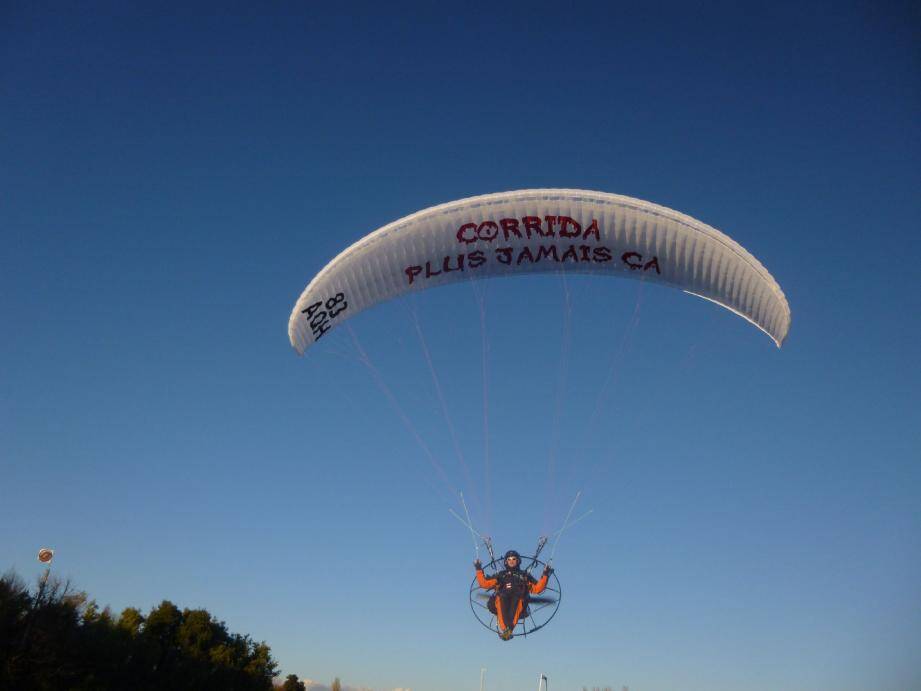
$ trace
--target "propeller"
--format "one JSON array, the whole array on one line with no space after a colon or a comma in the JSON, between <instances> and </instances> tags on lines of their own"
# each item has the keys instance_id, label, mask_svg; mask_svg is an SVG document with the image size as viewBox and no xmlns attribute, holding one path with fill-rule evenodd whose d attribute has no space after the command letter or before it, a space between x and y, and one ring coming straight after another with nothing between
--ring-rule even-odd
<instances>
[{"instance_id":1,"label":"propeller","mask_svg":"<svg viewBox=\"0 0 921 691\"><path fill-rule=\"evenodd\" d=\"M528 603L541 604L557 603L557 598L542 596L532 596L528 598ZM477 593L476 597L482 600L486 600L490 599L491 595L484 593Z\"/></svg>"}]
</instances>

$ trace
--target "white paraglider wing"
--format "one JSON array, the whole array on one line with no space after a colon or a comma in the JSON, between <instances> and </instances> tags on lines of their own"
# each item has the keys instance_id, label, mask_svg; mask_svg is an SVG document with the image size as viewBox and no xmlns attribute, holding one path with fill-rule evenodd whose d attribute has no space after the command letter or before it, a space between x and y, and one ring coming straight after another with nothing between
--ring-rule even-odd
<instances>
[{"instance_id":1,"label":"white paraglider wing","mask_svg":"<svg viewBox=\"0 0 921 691\"><path fill-rule=\"evenodd\" d=\"M384 226L347 248L319 272L298 299L289 321L289 339L300 354L332 328L369 307L402 294L472 278L559 271L605 274L667 284L716 303L752 322L781 346L788 332L791 319L789 306L778 284L757 259L725 234L682 213L647 202L613 194L577 190L538 189L483 195L428 208Z\"/></svg>"}]
</instances>

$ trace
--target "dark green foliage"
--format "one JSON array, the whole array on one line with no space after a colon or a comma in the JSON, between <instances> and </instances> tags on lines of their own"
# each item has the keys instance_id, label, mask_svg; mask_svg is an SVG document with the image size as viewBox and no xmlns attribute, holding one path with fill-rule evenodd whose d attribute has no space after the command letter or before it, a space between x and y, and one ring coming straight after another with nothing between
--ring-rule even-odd
<instances>
[{"instance_id":1,"label":"dark green foliage","mask_svg":"<svg viewBox=\"0 0 921 691\"><path fill-rule=\"evenodd\" d=\"M63 689L100 691L130 689L143 691L159 689L233 691L270 690L277 667L266 644L253 642L248 636L232 633L205 610L180 610L167 600L151 610L145 618L136 608L126 608L116 619L107 608L102 610L82 592L74 592L68 583L42 578L33 594L15 575L8 574L0 578L0 688L21 691L57 691Z\"/></svg>"},{"instance_id":2,"label":"dark green foliage","mask_svg":"<svg viewBox=\"0 0 921 691\"><path fill-rule=\"evenodd\" d=\"M306 687L304 682L299 680L298 676L294 674L289 674L286 678L283 684L279 688L283 691L306 691Z\"/></svg>"}]
</instances>

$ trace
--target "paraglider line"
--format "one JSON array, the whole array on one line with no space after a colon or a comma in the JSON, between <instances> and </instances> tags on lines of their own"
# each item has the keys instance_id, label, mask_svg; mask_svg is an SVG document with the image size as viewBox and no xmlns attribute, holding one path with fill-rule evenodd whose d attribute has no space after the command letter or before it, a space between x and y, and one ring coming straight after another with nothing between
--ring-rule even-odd
<instances>
[{"instance_id":1,"label":"paraglider line","mask_svg":"<svg viewBox=\"0 0 921 691\"><path fill-rule=\"evenodd\" d=\"M482 355L482 400L484 451L484 460L486 525L488 531L491 524L491 470L489 416L489 362L488 358L489 344L487 335L486 320L485 287L481 294L477 288L477 281L471 280L471 285L478 304L480 320Z\"/></svg>"},{"instance_id":2,"label":"paraglider line","mask_svg":"<svg viewBox=\"0 0 921 691\"><path fill-rule=\"evenodd\" d=\"M569 523L562 528L551 536L555 538L562 535L563 532L569 528L572 527L580 522L589 515L593 513L594 509L590 509L585 513L578 518Z\"/></svg>"},{"instance_id":3,"label":"paraglider line","mask_svg":"<svg viewBox=\"0 0 921 691\"><path fill-rule=\"evenodd\" d=\"M634 336L640 323L641 309L643 300L645 283L641 278L637 291L633 313L624 330L617 350L613 353L605 380L598 392L593 410L587 421L586 436L591 436L597 425L605 401L608 397L609 390L618 380L623 360L631 348ZM600 462L597 455L594 460L589 462L587 469L579 474L589 478L581 483L583 487L591 486L600 466ZM577 473L576 463L572 463L570 467L570 471L566 485Z\"/></svg>"},{"instance_id":4,"label":"paraglider line","mask_svg":"<svg viewBox=\"0 0 921 691\"><path fill-rule=\"evenodd\" d=\"M544 513L544 528L548 524L550 515L554 508L556 496L555 490L556 458L559 447L560 427L562 412L562 405L568 376L571 348L572 324L572 307L571 292L567 283L565 270L561 270L560 275L564 295L563 306L563 322L559 364L555 397L553 421L551 429L551 442L549 446Z\"/></svg>"},{"instance_id":5,"label":"paraglider line","mask_svg":"<svg viewBox=\"0 0 921 691\"><path fill-rule=\"evenodd\" d=\"M354 345L359 355L359 361L367 368L375 383L384 395L410 434L423 452L427 459L451 494L456 494L456 490L451 484L445 472L403 409L377 369L371 361L369 357L362 347L351 325L346 324L345 328L349 331Z\"/></svg>"},{"instance_id":6,"label":"paraglider line","mask_svg":"<svg viewBox=\"0 0 921 691\"><path fill-rule=\"evenodd\" d=\"M563 523L563 527L558 532L552 548L550 556L548 560L548 564L552 564L556 549L563 531L568 527L569 520L578 501L581 495L581 490L576 493L576 494Z\"/></svg>"},{"instance_id":7,"label":"paraglider line","mask_svg":"<svg viewBox=\"0 0 921 691\"><path fill-rule=\"evenodd\" d=\"M414 305L412 305L410 311L416 332L418 336L421 348L429 370L433 384L441 409L442 414L450 434L454 450L468 486L474 490L474 499L476 506L480 504L475 485L472 481L470 471L460 447L459 441L444 397L442 388L424 335Z\"/></svg>"},{"instance_id":8,"label":"paraglider line","mask_svg":"<svg viewBox=\"0 0 921 691\"><path fill-rule=\"evenodd\" d=\"M477 538L485 541L488 538L485 538L475 531L471 524L462 518L451 508L449 508L449 513L459 521L463 525L468 528L474 538L474 544L476 553L478 558L479 553L478 549Z\"/></svg>"},{"instance_id":9,"label":"paraglider line","mask_svg":"<svg viewBox=\"0 0 921 691\"><path fill-rule=\"evenodd\" d=\"M467 506L463 496L463 492L459 493L462 506L463 506L467 520L467 524L470 529L474 544L476 554L478 560L479 557L479 553L477 535L475 530L473 529L472 524Z\"/></svg>"}]
</instances>

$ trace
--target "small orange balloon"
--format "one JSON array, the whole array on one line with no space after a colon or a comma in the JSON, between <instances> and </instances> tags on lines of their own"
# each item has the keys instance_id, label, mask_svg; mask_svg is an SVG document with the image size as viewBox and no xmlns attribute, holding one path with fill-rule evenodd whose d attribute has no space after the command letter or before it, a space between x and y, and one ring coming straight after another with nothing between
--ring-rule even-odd
<instances>
[{"instance_id":1,"label":"small orange balloon","mask_svg":"<svg viewBox=\"0 0 921 691\"><path fill-rule=\"evenodd\" d=\"M41 548L38 553L38 558L39 562L44 563L50 563L52 560L54 552L52 549L46 548Z\"/></svg>"}]
</instances>

